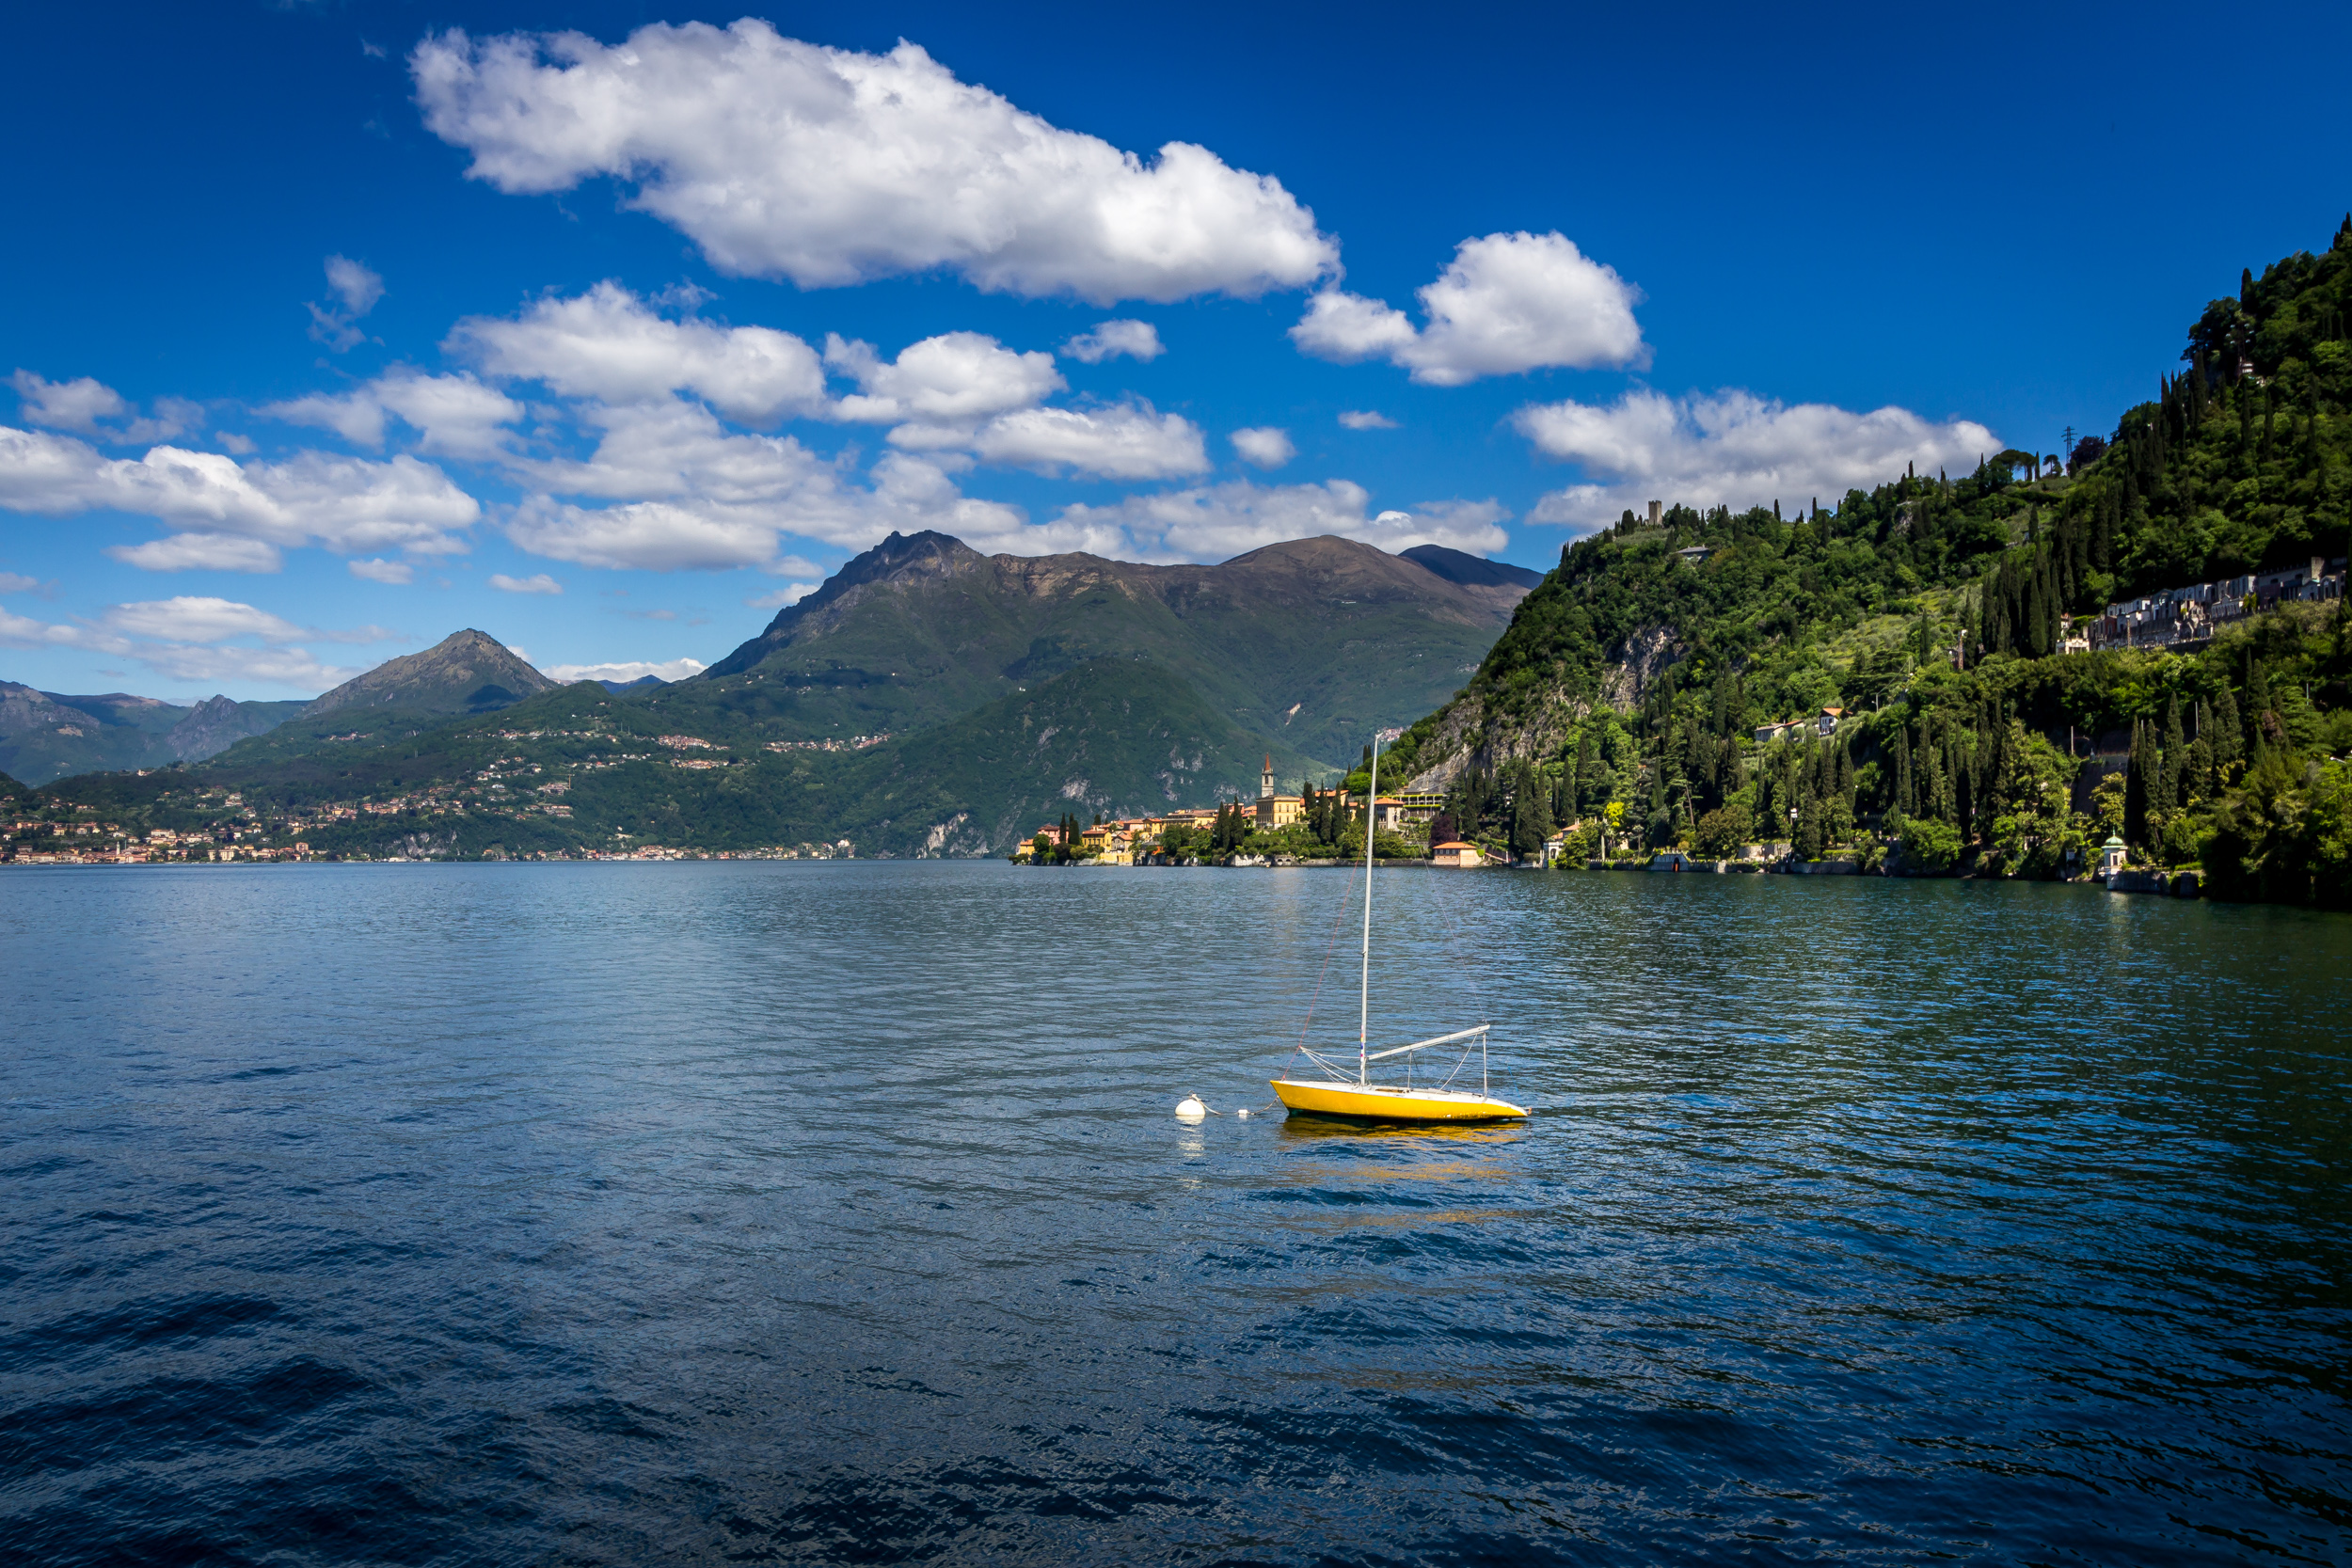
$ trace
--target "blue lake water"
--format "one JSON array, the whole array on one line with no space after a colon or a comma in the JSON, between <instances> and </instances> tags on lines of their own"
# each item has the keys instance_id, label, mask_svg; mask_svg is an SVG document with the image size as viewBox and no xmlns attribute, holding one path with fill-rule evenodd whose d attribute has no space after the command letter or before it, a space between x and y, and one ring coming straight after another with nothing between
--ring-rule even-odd
<instances>
[{"instance_id":1,"label":"blue lake water","mask_svg":"<svg viewBox=\"0 0 2352 1568\"><path fill-rule=\"evenodd\" d=\"M1229 1116L1188 1129L1169 1110L1190 1089L1222 1111L1261 1104L1312 1002L1311 1040L1354 1048L1355 979L1347 879L1330 871L1027 871L994 863L669 863L0 872L0 1558L46 1563L1486 1563L1648 1561L2330 1562L2352 1557L2351 920L2043 887L1796 879L1397 872L1380 877L1375 1037L1395 1042L1492 1018L1497 1088L1537 1110L1524 1127L1422 1134Z\"/></svg>"}]
</instances>

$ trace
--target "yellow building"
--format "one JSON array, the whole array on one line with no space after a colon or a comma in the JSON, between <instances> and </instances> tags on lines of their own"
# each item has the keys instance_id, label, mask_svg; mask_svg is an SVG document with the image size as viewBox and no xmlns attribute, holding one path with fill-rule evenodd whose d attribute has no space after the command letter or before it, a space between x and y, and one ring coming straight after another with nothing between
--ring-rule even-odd
<instances>
[{"instance_id":1,"label":"yellow building","mask_svg":"<svg viewBox=\"0 0 2352 1568\"><path fill-rule=\"evenodd\" d=\"M1275 793L1274 774L1269 754L1265 758L1262 778L1262 790L1256 805L1256 827L1261 831L1273 831L1303 821L1305 815L1303 796L1283 796Z\"/></svg>"}]
</instances>

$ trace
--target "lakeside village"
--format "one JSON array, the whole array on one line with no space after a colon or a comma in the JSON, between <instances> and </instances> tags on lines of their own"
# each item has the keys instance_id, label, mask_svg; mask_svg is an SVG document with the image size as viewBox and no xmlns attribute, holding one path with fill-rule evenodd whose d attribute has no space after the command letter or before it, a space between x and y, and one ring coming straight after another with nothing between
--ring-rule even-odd
<instances>
[{"instance_id":1,"label":"lakeside village","mask_svg":"<svg viewBox=\"0 0 2352 1568\"><path fill-rule=\"evenodd\" d=\"M1880 764L1854 765L1854 732L1868 716L1828 705L1809 716L1755 727L1745 746L1727 736L1719 792L1756 800L1683 819L1663 834L1655 779L1648 821L1628 808L1643 792L1638 777L1588 789L1587 755L1511 765L1501 781L1468 772L1447 793L1384 795L1369 803L1380 860L1451 868L1489 866L1813 875L1947 875L1956 871L1963 839L1950 819L1966 820L1978 803L1959 759L1930 757L1924 730L1915 777L1907 736L1896 739L1893 787L1858 788ZM2177 705L2162 744L2136 729L2131 751L2078 756L2070 734L2063 763L2030 768L2033 803L1987 823L1999 846L1989 873L2098 882L2113 891L2197 896L2198 871L2151 863L2125 842L2145 843L2147 823L2193 793L2204 739L2201 709L2194 743L2183 738ZM1034 864L1336 864L1363 857L1367 775L1361 766L1334 790L1277 794L1268 760L1258 800L1082 824L1073 815L1040 828L1010 858ZM2106 606L2095 618L2059 617L2060 653L2145 648L2183 652L2209 642L2219 626L2289 604L2336 603L2344 593L2344 563L2314 557L2308 566L2233 578ZM1757 822L1785 822L1788 839L1750 839ZM1957 668L1969 657L1965 634L1947 655ZM1874 794L1891 808L1866 816L1856 806Z\"/></svg>"},{"instance_id":2,"label":"lakeside village","mask_svg":"<svg viewBox=\"0 0 2352 1568\"><path fill-rule=\"evenodd\" d=\"M1502 781L1469 772L1447 792L1384 794L1372 803L1379 860L1460 869L1488 866L1823 875L1944 875L1957 845L1928 817L1862 819L1840 736L1862 716L1831 705L1813 715L1756 727L1741 766L1758 777L1823 778L1780 793L1816 807L1788 810L1791 837L1751 839L1748 814L1711 813L1664 842L1629 809L1627 790L1583 813L1564 759L1548 779L1531 764ZM569 778L540 779L545 766L516 755L493 759L469 779L392 795L320 802L299 811L258 811L225 787L166 792L136 824L104 819L95 807L58 804L0 817L0 863L30 866L348 860L432 861L451 858L428 825L437 819L569 819ZM1279 793L1268 757L1258 799L1082 824L1073 814L1040 828L1009 857L1026 865L1333 865L1363 856L1364 767L1328 789ZM2208 583L2112 605L2083 622L2062 617L2059 653L2130 648L2189 651L2230 623L2288 604L2335 602L2344 592L2344 562L2315 558L2305 566ZM2124 838L2134 810L2132 763L2101 755L2075 771L2054 815L2066 824L2057 879L2101 881L2114 890L2196 895L2197 873L2134 864ZM638 763L698 772L735 766L726 746L686 734L648 737L660 751L640 751L603 732L495 731L492 739L565 738L623 747L565 768L576 775ZM851 840L723 850L629 843L623 832L616 847L489 852L493 858L636 861L856 858ZM386 855L314 847L311 838L372 818L399 818L407 850ZM883 734L765 744L768 751L859 752L891 738ZM2180 768L2168 765L2154 794L2178 794ZM2149 781L2141 781L2137 811L2149 811ZM1969 657L1964 643L1946 652L1956 665Z\"/></svg>"},{"instance_id":3,"label":"lakeside village","mask_svg":"<svg viewBox=\"0 0 2352 1568\"><path fill-rule=\"evenodd\" d=\"M349 860L433 861L450 858L433 842L432 823L462 818L568 820L570 779L541 780L545 766L513 755L495 759L464 783L428 785L396 794L328 800L296 811L263 810L247 804L241 792L215 787L167 792L148 810L146 824L106 820L94 806L60 806L0 819L0 865L145 865ZM850 858L855 852L848 839L736 850L702 850L650 844L515 853L511 858L631 861ZM653 736L660 751L617 750L574 765L568 771L583 775L629 764L648 764L693 772L729 768L728 747L689 734ZM312 837L373 818L424 831L407 835L416 852L373 856L313 847ZM766 751L862 752L891 738L885 734L766 743ZM600 731L495 731L490 738L512 740L565 739L620 745L619 737Z\"/></svg>"},{"instance_id":4,"label":"lakeside village","mask_svg":"<svg viewBox=\"0 0 2352 1568\"><path fill-rule=\"evenodd\" d=\"M1383 864L1436 867L1850 876L1938 874L1933 863L1905 863L1901 831L1872 834L1835 809L1809 815L1804 826L1825 839L1813 856L1796 840L1727 843L1711 823L1673 847L1613 855L1641 835L1626 827L1626 802L1614 800L1592 816L1556 828L1541 803L1547 792L1534 780L1505 809L1508 835L1457 836L1475 808L1479 782L1453 792L1384 795L1373 801L1375 856ZM1327 792L1304 784L1298 795L1277 793L1268 757L1258 800L1082 824L1073 813L1040 828L1008 857L1017 864L1070 866L1351 866L1364 858L1365 791L1350 779ZM2132 866L2121 833L2124 774L2091 791L2095 818L2109 829L2104 845L2069 849L2063 880L2097 882L2116 892L2197 896L2197 876ZM1812 720L1763 726L1755 732L1760 767L1768 746L1792 758L1810 740L1836 736L1849 717L1842 708L1825 707ZM1830 756L1826 746L1807 754Z\"/></svg>"}]
</instances>

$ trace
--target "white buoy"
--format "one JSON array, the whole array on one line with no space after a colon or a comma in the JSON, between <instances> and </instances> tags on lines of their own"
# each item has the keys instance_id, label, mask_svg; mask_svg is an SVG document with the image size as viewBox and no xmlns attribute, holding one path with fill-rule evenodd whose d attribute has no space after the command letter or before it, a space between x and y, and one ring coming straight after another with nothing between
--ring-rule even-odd
<instances>
[{"instance_id":1,"label":"white buoy","mask_svg":"<svg viewBox=\"0 0 2352 1568\"><path fill-rule=\"evenodd\" d=\"M1197 1123L1202 1121L1207 1114L1207 1108L1196 1095L1188 1095L1175 1106L1175 1114L1178 1119L1189 1123Z\"/></svg>"},{"instance_id":2,"label":"white buoy","mask_svg":"<svg viewBox=\"0 0 2352 1568\"><path fill-rule=\"evenodd\" d=\"M1245 1107L1237 1110L1236 1115L1237 1119L1246 1119L1250 1116L1250 1111Z\"/></svg>"}]
</instances>

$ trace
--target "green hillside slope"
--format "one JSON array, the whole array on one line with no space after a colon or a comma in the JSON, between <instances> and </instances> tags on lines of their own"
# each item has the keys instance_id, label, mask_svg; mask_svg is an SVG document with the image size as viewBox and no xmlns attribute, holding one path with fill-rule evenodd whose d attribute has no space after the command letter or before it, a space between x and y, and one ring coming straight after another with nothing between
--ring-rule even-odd
<instances>
[{"instance_id":1,"label":"green hillside slope","mask_svg":"<svg viewBox=\"0 0 2352 1568\"><path fill-rule=\"evenodd\" d=\"M1330 774L1305 755L1237 726L1170 671L1144 660L1093 660L930 732L861 749L764 739L756 729L675 726L676 716L582 681L497 712L427 726L419 715L389 709L369 732L321 737L307 720L241 745L209 766L70 778L41 793L50 814L77 821L93 817L140 837L156 829L203 835L208 842L308 843L314 854L445 856L623 850L649 845L719 851L834 844L846 837L860 855L995 854L1059 813L1126 815L1254 793L1268 752L1286 784Z\"/></svg>"},{"instance_id":2,"label":"green hillside slope","mask_svg":"<svg viewBox=\"0 0 2352 1568\"><path fill-rule=\"evenodd\" d=\"M1000 852L1064 811L1110 816L1135 816L1255 795L1267 755L1289 788L1304 778L1327 779L1333 770L1233 722L1168 668L1142 659L1094 659L949 724L864 753L833 784L848 802L838 818L850 836L905 852Z\"/></svg>"},{"instance_id":3,"label":"green hillside slope","mask_svg":"<svg viewBox=\"0 0 2352 1568\"><path fill-rule=\"evenodd\" d=\"M2262 605L2183 647L2065 651L2068 615L2080 633L2110 599L2328 561L2339 574L2352 520L2352 219L2325 254L2290 256L2203 311L2156 400L2125 412L2111 437L2085 440L2066 472L2025 452L2003 452L1964 479L1909 475L1808 516L1672 508L1659 529L1624 526L1577 543L1526 600L1463 694L1409 730L1397 760L1497 838L1554 819L1583 822L1588 842L1612 819L1621 842L1721 848L1749 838L1791 838L1808 853L1875 825L1911 869L2052 877L2079 869L2112 831L2150 863L2201 866L2215 893L2342 906L2352 899L2351 637L2341 602ZM1827 707L1850 710L1834 738L1756 744L1755 729Z\"/></svg>"},{"instance_id":4,"label":"green hillside slope","mask_svg":"<svg viewBox=\"0 0 2352 1568\"><path fill-rule=\"evenodd\" d=\"M41 692L16 683L0 681L0 767L36 786L75 773L162 767L178 760L197 760L213 755L244 736L265 732L305 705L298 702L234 702L219 694L191 708L120 692L87 696Z\"/></svg>"},{"instance_id":5,"label":"green hillside slope","mask_svg":"<svg viewBox=\"0 0 2352 1568\"><path fill-rule=\"evenodd\" d=\"M768 629L697 678L659 694L677 713L735 704L801 738L911 732L946 721L1092 659L1141 657L1168 668L1239 725L1335 763L1353 755L1372 728L1403 723L1446 698L1476 666L1525 589L1516 581L1460 582L1372 546L1330 537L1278 544L1213 566L1149 566L1079 554L1033 558L980 555L947 535L893 536L850 562L816 594L780 612Z\"/></svg>"}]
</instances>

